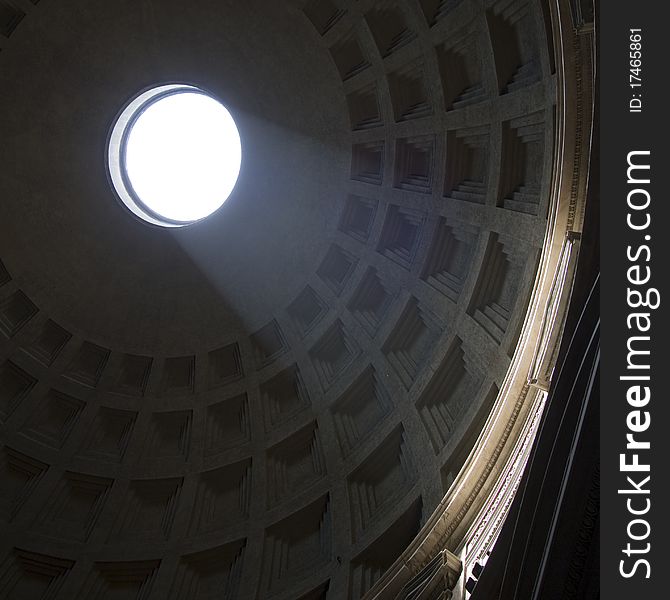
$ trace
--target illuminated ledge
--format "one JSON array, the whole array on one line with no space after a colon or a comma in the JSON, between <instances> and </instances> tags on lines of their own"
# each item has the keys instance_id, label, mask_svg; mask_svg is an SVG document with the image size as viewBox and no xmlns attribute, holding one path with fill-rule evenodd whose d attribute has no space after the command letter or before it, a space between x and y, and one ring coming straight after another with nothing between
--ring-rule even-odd
<instances>
[{"instance_id":1,"label":"illuminated ledge","mask_svg":"<svg viewBox=\"0 0 670 600\"><path fill-rule=\"evenodd\" d=\"M514 357L489 417L472 451L449 490L412 543L365 596L363 600L404 598L411 592L433 593L438 578L447 598L464 599L467 595L464 585L475 563L482 560L494 544L517 488L539 423L553 372L568 310L579 251L589 172L593 114L593 64L594 42L592 30L574 30L569 0L549 0L557 73L556 126L548 223L531 299Z\"/></svg>"}]
</instances>

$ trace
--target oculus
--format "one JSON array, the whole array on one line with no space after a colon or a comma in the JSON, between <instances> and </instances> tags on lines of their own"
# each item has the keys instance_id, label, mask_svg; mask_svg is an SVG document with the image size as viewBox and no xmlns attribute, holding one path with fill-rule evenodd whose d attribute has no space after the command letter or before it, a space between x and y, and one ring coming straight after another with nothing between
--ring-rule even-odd
<instances>
[{"instance_id":1,"label":"oculus","mask_svg":"<svg viewBox=\"0 0 670 600\"><path fill-rule=\"evenodd\" d=\"M182 227L204 219L219 209L229 197L235 187L241 167L241 140L235 121L226 107L210 94L194 86L183 84L169 84L150 89L135 97L120 114L111 131L107 155L107 165L112 184L120 200L136 216L151 224L166 227Z\"/></svg>"}]
</instances>

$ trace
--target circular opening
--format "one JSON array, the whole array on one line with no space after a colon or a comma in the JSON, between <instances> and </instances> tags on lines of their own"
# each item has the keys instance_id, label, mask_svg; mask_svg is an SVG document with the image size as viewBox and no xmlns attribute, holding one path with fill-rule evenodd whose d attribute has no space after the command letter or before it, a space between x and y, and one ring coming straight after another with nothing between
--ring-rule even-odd
<instances>
[{"instance_id":1,"label":"circular opening","mask_svg":"<svg viewBox=\"0 0 670 600\"><path fill-rule=\"evenodd\" d=\"M112 131L108 151L108 166L113 185L122 202L137 216L150 223L167 227L181 227L198 221L218 210L230 195L238 179L241 163L241 141L235 122L226 107L206 92L194 86L175 84L157 87L141 94L126 107L117 120Z\"/></svg>"}]
</instances>

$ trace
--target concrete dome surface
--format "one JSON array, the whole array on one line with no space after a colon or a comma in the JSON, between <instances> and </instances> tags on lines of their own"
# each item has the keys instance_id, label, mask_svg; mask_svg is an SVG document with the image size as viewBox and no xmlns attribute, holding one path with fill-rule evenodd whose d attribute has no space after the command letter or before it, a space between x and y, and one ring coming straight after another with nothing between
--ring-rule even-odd
<instances>
[{"instance_id":1,"label":"concrete dome surface","mask_svg":"<svg viewBox=\"0 0 670 600\"><path fill-rule=\"evenodd\" d=\"M0 438L0 596L9 598L342 599L402 597L402 586L439 555L446 593L465 598L470 556L489 551L475 524L494 522L505 512L490 498L508 496L524 465L551 378L579 247L589 158L581 132L590 97L585 82L590 75L568 40L569 5L554 0L161 0L156 2L85 0L1 0L0 5ZM155 227L120 203L108 172L106 154L115 121L140 91L178 83L204 89L228 108L238 128L243 153L239 178L228 200L210 216L184 227Z\"/></svg>"}]
</instances>

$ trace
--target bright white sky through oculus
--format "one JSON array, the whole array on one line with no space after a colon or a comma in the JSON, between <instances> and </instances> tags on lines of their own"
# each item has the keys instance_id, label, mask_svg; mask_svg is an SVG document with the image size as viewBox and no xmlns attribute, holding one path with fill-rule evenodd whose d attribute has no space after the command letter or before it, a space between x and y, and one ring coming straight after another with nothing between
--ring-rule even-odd
<instances>
[{"instance_id":1,"label":"bright white sky through oculus","mask_svg":"<svg viewBox=\"0 0 670 600\"><path fill-rule=\"evenodd\" d=\"M128 135L126 150L126 172L137 195L146 206L164 218L183 222L194 221L205 217L217 210L230 195L238 178L241 162L241 145L239 133L232 117L226 108L214 99L200 93L184 92L168 96L150 105L137 119Z\"/></svg>"}]
</instances>

